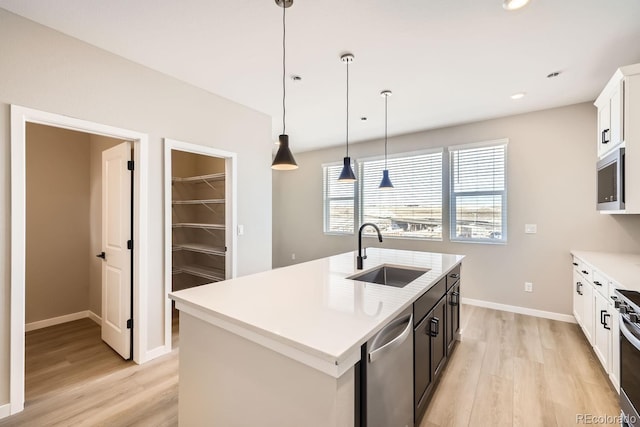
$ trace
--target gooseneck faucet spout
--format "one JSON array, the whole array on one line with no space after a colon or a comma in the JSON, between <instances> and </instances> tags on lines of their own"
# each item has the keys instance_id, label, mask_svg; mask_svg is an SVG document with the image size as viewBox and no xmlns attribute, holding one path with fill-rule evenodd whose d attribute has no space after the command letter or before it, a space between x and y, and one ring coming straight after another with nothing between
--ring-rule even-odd
<instances>
[{"instance_id":1,"label":"gooseneck faucet spout","mask_svg":"<svg viewBox=\"0 0 640 427\"><path fill-rule=\"evenodd\" d=\"M358 237L358 246L357 267L358 271L363 269L363 259L366 259L366 247L365 250L365 256L362 255L362 232L365 227L369 226L373 227L376 231L378 236L379 242L383 241L381 233L379 229L375 224L371 223L365 223L360 226Z\"/></svg>"}]
</instances>

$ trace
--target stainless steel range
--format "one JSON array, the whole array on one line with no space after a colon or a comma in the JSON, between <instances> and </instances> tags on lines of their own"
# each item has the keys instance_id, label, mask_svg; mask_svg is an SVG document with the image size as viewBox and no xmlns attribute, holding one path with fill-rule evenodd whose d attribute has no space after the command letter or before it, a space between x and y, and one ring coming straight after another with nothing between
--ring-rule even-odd
<instances>
[{"instance_id":1,"label":"stainless steel range","mask_svg":"<svg viewBox=\"0 0 640 427\"><path fill-rule=\"evenodd\" d=\"M620 341L620 404L622 412L622 426L640 427L640 417L638 413L640 406L640 293L635 291L621 290L616 290L617 299L614 306L619 309Z\"/></svg>"}]
</instances>

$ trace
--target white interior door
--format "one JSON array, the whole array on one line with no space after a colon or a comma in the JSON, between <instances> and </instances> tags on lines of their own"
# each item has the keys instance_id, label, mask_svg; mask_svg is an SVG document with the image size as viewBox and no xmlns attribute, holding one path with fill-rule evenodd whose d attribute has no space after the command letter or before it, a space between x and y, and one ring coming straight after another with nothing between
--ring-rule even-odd
<instances>
[{"instance_id":1,"label":"white interior door","mask_svg":"<svg viewBox=\"0 0 640 427\"><path fill-rule=\"evenodd\" d=\"M128 162L131 157L131 142L123 143L102 152L102 240L103 244L102 283L102 339L125 359L131 359L131 329L128 324L131 318L131 249L128 249L128 242L132 239L131 220L131 173L128 169Z\"/></svg>"}]
</instances>

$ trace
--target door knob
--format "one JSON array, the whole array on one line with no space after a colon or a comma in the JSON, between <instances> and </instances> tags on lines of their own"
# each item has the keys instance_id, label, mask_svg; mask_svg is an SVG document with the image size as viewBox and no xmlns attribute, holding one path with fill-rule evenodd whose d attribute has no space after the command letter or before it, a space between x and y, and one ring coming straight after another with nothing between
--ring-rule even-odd
<instances>
[{"instance_id":1,"label":"door knob","mask_svg":"<svg viewBox=\"0 0 640 427\"><path fill-rule=\"evenodd\" d=\"M101 253L96 255L96 257L101 258L104 260L106 260L106 256L105 252L101 252Z\"/></svg>"}]
</instances>

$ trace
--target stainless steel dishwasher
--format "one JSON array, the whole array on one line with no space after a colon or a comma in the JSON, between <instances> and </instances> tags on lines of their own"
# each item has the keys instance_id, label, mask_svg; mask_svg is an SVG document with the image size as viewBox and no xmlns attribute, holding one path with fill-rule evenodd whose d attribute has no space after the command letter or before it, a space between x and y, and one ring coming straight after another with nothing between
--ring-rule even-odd
<instances>
[{"instance_id":1,"label":"stainless steel dishwasher","mask_svg":"<svg viewBox=\"0 0 640 427\"><path fill-rule=\"evenodd\" d=\"M414 427L413 400L413 309L411 305L386 326L366 344L363 356L367 359L361 361L366 367L364 371L366 418L363 424L369 427Z\"/></svg>"}]
</instances>

